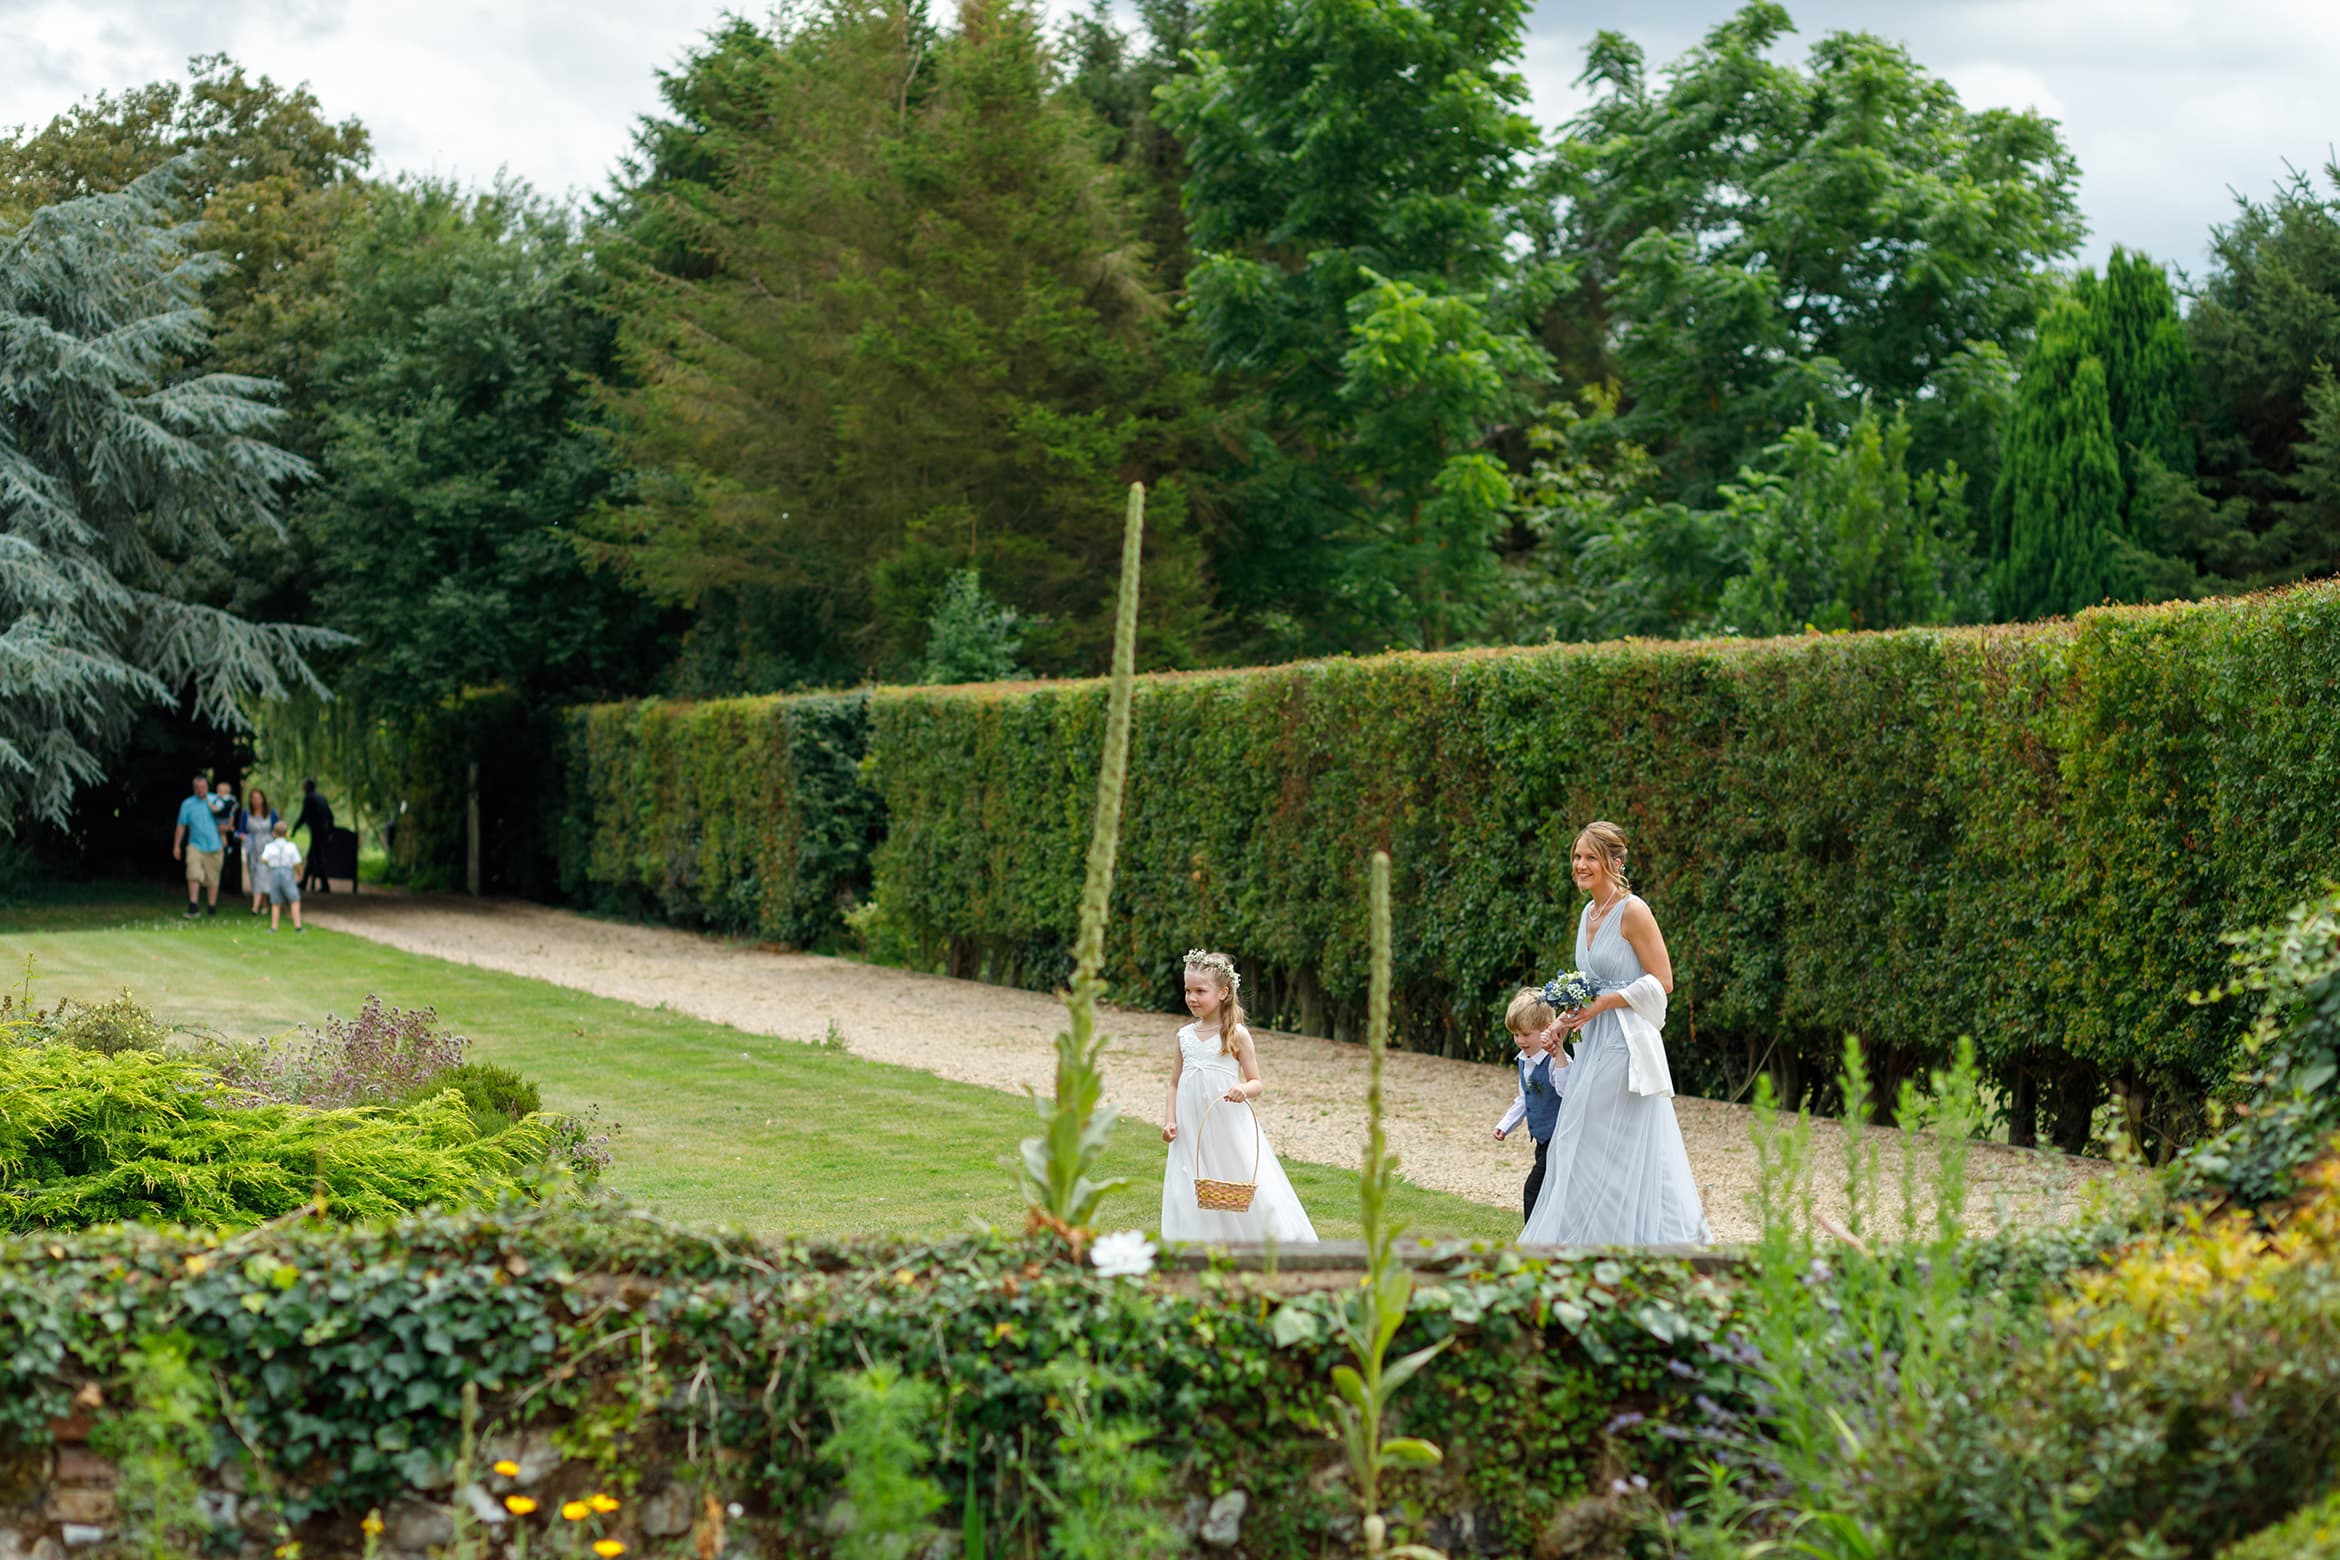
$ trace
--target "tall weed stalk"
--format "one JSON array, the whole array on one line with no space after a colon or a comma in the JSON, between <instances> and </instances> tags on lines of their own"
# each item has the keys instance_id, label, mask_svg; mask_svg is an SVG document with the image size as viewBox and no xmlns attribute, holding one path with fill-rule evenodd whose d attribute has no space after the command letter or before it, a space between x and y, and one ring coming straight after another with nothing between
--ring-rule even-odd
<instances>
[{"instance_id":1,"label":"tall weed stalk","mask_svg":"<svg viewBox=\"0 0 2340 1560\"><path fill-rule=\"evenodd\" d=\"M1368 1023L1368 1132L1360 1183L1360 1222L1368 1269L1359 1288L1345 1299L1339 1332L1352 1360L1332 1371L1337 1395L1330 1405L1340 1429L1359 1506L1366 1555L1435 1560L1440 1551L1410 1544L1386 1549L1386 1525L1381 1513L1381 1478L1387 1471L1435 1466L1443 1459L1439 1448L1424 1439L1386 1436L1390 1404L1404 1384L1452 1341L1451 1337L1391 1361L1387 1352L1408 1311L1413 1288L1412 1274L1395 1253L1401 1227L1387 1210L1398 1161L1387 1149L1382 1110L1382 1076L1387 1043L1391 974L1390 857L1378 851L1371 858L1370 916L1371 960Z\"/></svg>"},{"instance_id":2,"label":"tall weed stalk","mask_svg":"<svg viewBox=\"0 0 2340 1560\"><path fill-rule=\"evenodd\" d=\"M1021 1141L1020 1175L1034 1230L1048 1229L1066 1238L1077 1261L1103 1197L1127 1182L1096 1175L1117 1111L1103 1101L1102 1038L1095 1030L1096 1005L1103 991L1103 935L1114 877L1131 726L1144 501L1143 485L1132 483L1126 516L1105 735L1075 953L1075 968L1066 999L1070 1027L1057 1035L1055 1088L1051 1099L1036 1102L1043 1133Z\"/></svg>"}]
</instances>

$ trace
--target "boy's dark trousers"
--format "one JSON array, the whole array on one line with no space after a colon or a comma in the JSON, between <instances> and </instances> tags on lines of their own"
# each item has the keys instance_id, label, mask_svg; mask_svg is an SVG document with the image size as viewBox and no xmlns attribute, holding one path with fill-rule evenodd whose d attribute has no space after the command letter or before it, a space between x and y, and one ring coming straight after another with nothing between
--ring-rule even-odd
<instances>
[{"instance_id":1,"label":"boy's dark trousers","mask_svg":"<svg viewBox=\"0 0 2340 1560\"><path fill-rule=\"evenodd\" d=\"M1549 1138L1534 1140L1535 1154L1533 1168L1525 1183L1523 1191L1523 1223L1531 1216L1545 1179Z\"/></svg>"}]
</instances>

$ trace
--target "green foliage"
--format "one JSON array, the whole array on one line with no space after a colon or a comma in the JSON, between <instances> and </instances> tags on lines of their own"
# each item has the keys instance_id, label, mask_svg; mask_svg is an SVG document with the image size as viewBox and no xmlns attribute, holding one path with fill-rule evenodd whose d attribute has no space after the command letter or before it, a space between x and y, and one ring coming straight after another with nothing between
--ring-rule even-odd
<instances>
[{"instance_id":1,"label":"green foliage","mask_svg":"<svg viewBox=\"0 0 2340 1560\"><path fill-rule=\"evenodd\" d=\"M953 572L945 582L927 622L927 639L919 681L930 685L1013 680L1025 675L1015 661L1022 644L1021 615L992 599L982 589L979 571L971 568Z\"/></svg>"},{"instance_id":2,"label":"green foliage","mask_svg":"<svg viewBox=\"0 0 2340 1560\"><path fill-rule=\"evenodd\" d=\"M581 425L584 376L609 369L612 329L590 247L570 214L511 183L470 195L443 181L419 180L374 189L366 223L345 243L339 264L345 303L317 372L327 406L321 481L304 500L297 523L312 550L316 613L361 643L333 672L343 722L399 738L471 689L502 686L527 705L605 697L649 686L652 621L611 579L589 575L574 546L575 520L601 500L613 479L609 459Z\"/></svg>"},{"instance_id":3,"label":"green foliage","mask_svg":"<svg viewBox=\"0 0 2340 1560\"><path fill-rule=\"evenodd\" d=\"M1358 1289L1344 1295L1339 1314L1339 1336L1350 1358L1331 1372L1337 1393L1330 1403L1346 1455L1368 1556L1433 1558L1438 1552L1412 1544L1387 1548L1382 1496L1384 1474L1439 1466L1444 1457L1438 1445L1417 1437L1393 1437L1386 1434L1396 1394L1454 1340L1445 1338L1391 1360L1388 1352L1410 1309L1415 1281L1395 1248L1400 1227L1385 1216L1390 1186L1396 1175L1396 1157L1387 1150L1382 1108L1382 1077L1388 1030L1390 983L1390 860L1377 851L1370 867L1371 990L1367 1034L1369 1058L1366 1143L1360 1179L1361 1227L1368 1267Z\"/></svg>"},{"instance_id":4,"label":"green foliage","mask_svg":"<svg viewBox=\"0 0 2340 1560\"><path fill-rule=\"evenodd\" d=\"M75 792L95 781L141 711L181 700L210 725L243 730L242 702L319 687L305 657L340 637L311 627L247 621L204 600L206 571L226 562L245 533L279 536L277 487L308 474L306 463L269 441L278 419L265 381L194 369L210 338L199 289L225 262L191 252L181 190L188 168L174 161L122 189L43 206L20 223L0 219L0 551L0 809L0 835L35 817L60 823Z\"/></svg>"},{"instance_id":5,"label":"green foliage","mask_svg":"<svg viewBox=\"0 0 2340 1560\"><path fill-rule=\"evenodd\" d=\"M283 87L265 75L255 80L224 54L194 56L186 82L166 80L85 99L40 127L0 134L0 220L21 220L42 206L122 189L163 163L182 158L182 209L200 224L199 246L225 262L202 278L200 297L214 324L199 366L280 382L286 415L278 440L305 457L316 456L320 414L314 381L317 358L335 337L342 302L335 269L342 243L365 225L370 192L362 177L371 157L371 136L356 119L332 121L306 86ZM220 580L216 603L249 613L285 588L297 560L263 536L246 535L240 542L233 580Z\"/></svg>"},{"instance_id":6,"label":"green foliage","mask_svg":"<svg viewBox=\"0 0 2340 1560\"><path fill-rule=\"evenodd\" d=\"M2258 1009L2244 1038L2248 1097L2234 1105L2234 1124L2186 1154L2182 1183L2195 1192L2217 1191L2251 1208L2293 1195L2300 1171L2320 1153L2340 1124L2340 888L2294 907L2284 919L2234 936L2237 970L2231 979L2212 990L2206 1000L2233 999L2247 992L2258 996Z\"/></svg>"},{"instance_id":7,"label":"green foliage","mask_svg":"<svg viewBox=\"0 0 2340 1560\"><path fill-rule=\"evenodd\" d=\"M935 1532L929 1520L946 1502L941 1488L922 1471L933 1459L921 1433L936 1416L940 1395L934 1383L915 1377L905 1379L895 1368L881 1363L856 1374L834 1377L826 1393L836 1429L819 1449L822 1459L840 1468L844 1506L836 1517L839 1560L903 1560L922 1551Z\"/></svg>"},{"instance_id":8,"label":"green foliage","mask_svg":"<svg viewBox=\"0 0 2340 1560\"><path fill-rule=\"evenodd\" d=\"M400 1104L415 1104L450 1089L458 1093L481 1135L492 1135L543 1110L539 1087L511 1069L485 1062L466 1062L441 1073L410 1091Z\"/></svg>"},{"instance_id":9,"label":"green foliage","mask_svg":"<svg viewBox=\"0 0 2340 1560\"><path fill-rule=\"evenodd\" d=\"M1865 1188L1857 1144L1846 1149L1854 1227L1822 1238L1809 1214L1809 1152L1800 1126L1783 1134L1767 1104L1758 1121L1766 1225L1739 1314L1745 1332L1710 1357L1717 1414L1708 1435L1726 1471L1681 1552L1722 1555L1782 1550L1814 1557L1936 1556L1964 1560L2020 1555L2203 1554L2310 1499L2327 1479L2336 1436L2328 1424L2306 1425L2340 1369L2340 1200L2331 1168L2283 1241L2267 1242L2240 1217L2206 1224L2197 1214L2161 1231L2150 1204L2070 1230L1969 1241L1954 1216L1966 1193L1962 1146L1976 1103L1971 1062L1964 1057L1937 1091L1949 1107L1927 1196L1936 1220L1925 1235L1906 1179L1901 1239L1890 1246L1858 1234ZM1860 1070L1849 1066L1840 1086L1849 1103L1862 1094Z\"/></svg>"},{"instance_id":10,"label":"green foliage","mask_svg":"<svg viewBox=\"0 0 2340 1560\"><path fill-rule=\"evenodd\" d=\"M208 1069L186 1058L132 1050L109 1056L55 1044L0 1047L0 1224L9 1229L69 1228L134 1219L234 1228L289 1214L318 1201L336 1219L378 1219L434 1203L458 1207L532 1184L555 1147L556 1123L532 1116L491 1135L477 1131L459 1096L439 1095L404 1108L315 1111L281 1104L236 1109Z\"/></svg>"},{"instance_id":11,"label":"green foliage","mask_svg":"<svg viewBox=\"0 0 2340 1560\"><path fill-rule=\"evenodd\" d=\"M1067 1235L1076 1259L1102 1198L1124 1182L1096 1177L1118 1111L1103 1100L1102 1054L1106 1039L1096 1031L1096 1006L1104 988L1101 967L1120 836L1131 729L1144 515L1144 489L1133 483L1128 497L1108 709L1079 913L1074 969L1067 999L1068 1027L1057 1036L1053 1096L1035 1102L1043 1130L1020 1144L1019 1175L1035 1223Z\"/></svg>"},{"instance_id":12,"label":"green foliage","mask_svg":"<svg viewBox=\"0 0 2340 1560\"><path fill-rule=\"evenodd\" d=\"M1045 1368L1054 1385L1057 1469L1053 1483L1039 1490L1053 1518L1048 1550L1062 1560L1122 1560L1133 1555L1155 1560L1183 1553L1186 1546L1166 1518L1161 1505L1174 1486L1169 1460L1152 1444L1160 1438L1158 1427L1129 1414L1113 1415L1107 1405L1114 1396L1126 1400L1141 1385L1068 1360Z\"/></svg>"},{"instance_id":13,"label":"green foliage","mask_svg":"<svg viewBox=\"0 0 2340 1560\"><path fill-rule=\"evenodd\" d=\"M2033 111L1966 110L1953 89L1884 37L1852 31L1823 35L1801 65L1778 57L1792 23L1783 6L1760 0L1743 6L1652 82L1639 46L1611 31L1588 46L1584 81L1596 94L1556 146L1549 187L1564 204L1545 247L1577 275L1545 326L1575 387L1620 379L1629 402L1622 432L1657 456L1667 481L1657 496L1701 502L1817 407L1822 432L1834 435L1867 403L1881 407L1963 397L1988 355L2018 356L2054 283L2048 267L2078 247L2077 167L2054 122ZM1997 473L1955 418L1919 423L1912 467L1939 471L1955 460L1986 491Z\"/></svg>"},{"instance_id":14,"label":"green foliage","mask_svg":"<svg viewBox=\"0 0 2340 1560\"><path fill-rule=\"evenodd\" d=\"M2217 1552L2219 1560L2336 1560L2340 1555L2340 1489L2301 1509L2286 1520Z\"/></svg>"},{"instance_id":15,"label":"green foliage","mask_svg":"<svg viewBox=\"0 0 2340 1560\"><path fill-rule=\"evenodd\" d=\"M159 1052L171 1032L125 989L112 999L98 1003L77 1003L68 997L46 1012L19 1004L14 997L0 995L0 1033L13 1043L56 1043L108 1056L126 1051Z\"/></svg>"},{"instance_id":16,"label":"green foliage","mask_svg":"<svg viewBox=\"0 0 2340 1560\"><path fill-rule=\"evenodd\" d=\"M859 694L678 704L606 705L568 712L565 731L566 793L553 805L540 788L527 798L534 812L560 819L554 841L562 889L605 906L809 948L839 930L845 911L868 891L870 847L882 817L860 774L868 738L866 696Z\"/></svg>"},{"instance_id":17,"label":"green foliage","mask_svg":"<svg viewBox=\"0 0 2340 1560\"><path fill-rule=\"evenodd\" d=\"M1192 659L1203 627L1203 582L1176 472L1185 464L1197 381L1167 344L1169 316L1132 243L1132 220L1084 105L1057 91L1034 11L1011 0L971 4L943 37L913 8L839 0L787 18L768 39L727 31L669 87L680 121L651 129L615 280L622 364L602 392L617 449L637 474L594 527L600 551L656 597L691 607L696 621L677 680L692 692L754 691L917 671L938 592L967 567L1028 621L1023 656L1037 671L1092 670L1106 658L1113 515L1130 475L1159 473L1151 541L1163 588L1150 593L1149 652L1168 665Z\"/></svg>"},{"instance_id":18,"label":"green foliage","mask_svg":"<svg viewBox=\"0 0 2340 1560\"><path fill-rule=\"evenodd\" d=\"M2340 365L2340 162L2331 162L2320 180L2297 170L2262 201L2238 196L2234 219L2212 231L2210 265L2185 324L2202 385L2201 499L2185 507L2185 549L2213 587L2256 586L2340 568L2340 507L2332 499L2331 403L2319 410L2312 397L2322 365Z\"/></svg>"},{"instance_id":19,"label":"green foliage","mask_svg":"<svg viewBox=\"0 0 2340 1560\"><path fill-rule=\"evenodd\" d=\"M1906 466L1912 437L1909 420L1898 415L1888 423L1865 409L1837 446L1825 440L1809 417L1774 453L1779 470L1742 473L1742 484L1724 487L1723 527L1744 551L1744 569L1724 586L1715 614L1724 632L1763 637L1811 628L1838 631L1975 621L1986 614L1966 521L1963 474L1956 469L1913 477Z\"/></svg>"},{"instance_id":20,"label":"green foliage","mask_svg":"<svg viewBox=\"0 0 2340 1560\"><path fill-rule=\"evenodd\" d=\"M1161 88L1162 119L1187 145L1185 208L1196 261L1186 277L1201 354L1248 410L1234 543L1223 550L1219 581L1237 633L1281 653L1404 644L1439 646L1477 635L1493 604L1496 542L1511 502L1489 435L1525 415L1529 388L1546 376L1546 356L1524 327L1553 284L1543 266L1519 267L1506 247L1526 156L1537 143L1516 61L1526 12L1519 0L1223 0L1199 11L1191 70Z\"/></svg>"},{"instance_id":21,"label":"green foliage","mask_svg":"<svg viewBox=\"0 0 2340 1560\"><path fill-rule=\"evenodd\" d=\"M103 1427L96 1438L97 1448L120 1467L118 1499L130 1541L147 1560L174 1560L195 1550L209 1527L198 1501L200 1472L209 1469L210 1431L217 1418L215 1394L191 1361L191 1342L183 1333L143 1339L124 1353L122 1362L131 1390L130 1412Z\"/></svg>"},{"instance_id":22,"label":"green foliage","mask_svg":"<svg viewBox=\"0 0 2340 1560\"><path fill-rule=\"evenodd\" d=\"M2001 615L2017 620L2073 613L2116 597L2121 586L2116 556L2124 535L2124 491L2103 359L2095 353L2094 323L2082 302L2066 298L2048 311L2025 369L1992 502L1993 592Z\"/></svg>"},{"instance_id":23,"label":"green foliage","mask_svg":"<svg viewBox=\"0 0 2340 1560\"><path fill-rule=\"evenodd\" d=\"M1330 1541L1328 1509L1309 1486L1333 1453L1320 1405L1340 1296L1312 1290L1280 1306L1219 1274L1156 1287L1048 1259L1056 1244L961 1238L939 1245L763 1245L693 1233L609 1204L507 1205L359 1228L283 1223L232 1239L134 1227L0 1243L0 1444L39 1446L85 1382L100 1383L110 1419L122 1411L126 1354L141 1337L184 1334L190 1363L232 1404L239 1437L295 1522L327 1507L354 1515L410 1485L443 1479L461 1449L466 1389L479 1401L477 1464L504 1455L525 1427L623 1417L611 1453L649 1468L695 1441L755 1512L741 1539L776 1549L820 1529L855 1466L811 1455L843 1430L830 1386L883 1360L894 1368L895 1472L977 1505L991 1554L1074 1553L1085 1537L1144 1526L1133 1504L1157 1499L1143 1462L1107 1467L1081 1425L1134 1436L1158 1425L1148 1449L1200 1490L1240 1483L1254 1497L1245 1540L1261 1553L1315 1552ZM1424 1500L1474 1506L1491 1544L1526 1553L1541 1522L1594 1476L1601 1426L1627 1401L1653 1425L1679 1423L1691 1389L1665 1367L1719 1337L1729 1321L1726 1291L1673 1261L1529 1262L1487 1251L1423 1274L1396 1350L1456 1339L1407 1388L1409 1430L1435 1437L1473 1436L1487 1457L1450 1470ZM965 1532L965 1506L933 1516Z\"/></svg>"}]
</instances>

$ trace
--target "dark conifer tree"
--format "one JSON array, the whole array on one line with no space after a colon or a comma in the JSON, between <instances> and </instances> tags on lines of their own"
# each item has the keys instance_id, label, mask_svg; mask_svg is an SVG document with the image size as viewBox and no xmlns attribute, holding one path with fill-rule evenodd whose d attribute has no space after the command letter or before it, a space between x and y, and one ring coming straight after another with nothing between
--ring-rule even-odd
<instances>
[{"instance_id":1,"label":"dark conifer tree","mask_svg":"<svg viewBox=\"0 0 2340 1560\"><path fill-rule=\"evenodd\" d=\"M2073 612L2107 599L2117 589L2124 493L2103 359L2093 352L2094 329L2088 306L2077 296L2062 300L2048 311L2024 374L1992 503L1994 592L2001 617L2026 619Z\"/></svg>"}]
</instances>

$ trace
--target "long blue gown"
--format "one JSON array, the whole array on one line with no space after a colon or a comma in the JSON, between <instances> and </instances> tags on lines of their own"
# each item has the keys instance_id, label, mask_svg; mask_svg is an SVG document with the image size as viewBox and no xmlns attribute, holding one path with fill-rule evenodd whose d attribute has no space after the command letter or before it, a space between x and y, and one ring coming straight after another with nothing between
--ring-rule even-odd
<instances>
[{"instance_id":1,"label":"long blue gown","mask_svg":"<svg viewBox=\"0 0 2340 1560\"><path fill-rule=\"evenodd\" d=\"M1671 1097L1635 1095L1628 1090L1628 1050L1618 1013L1611 1009L1598 1014L1580 1031L1561 1109L1547 1153L1546 1179L1519 1242L1532 1245L1648 1245L1705 1243L1710 1235ZM1576 947L1577 967L1595 979L1603 992L1621 989L1647 972L1622 932L1622 899L1597 928L1590 925L1590 904L1581 915Z\"/></svg>"}]
</instances>

